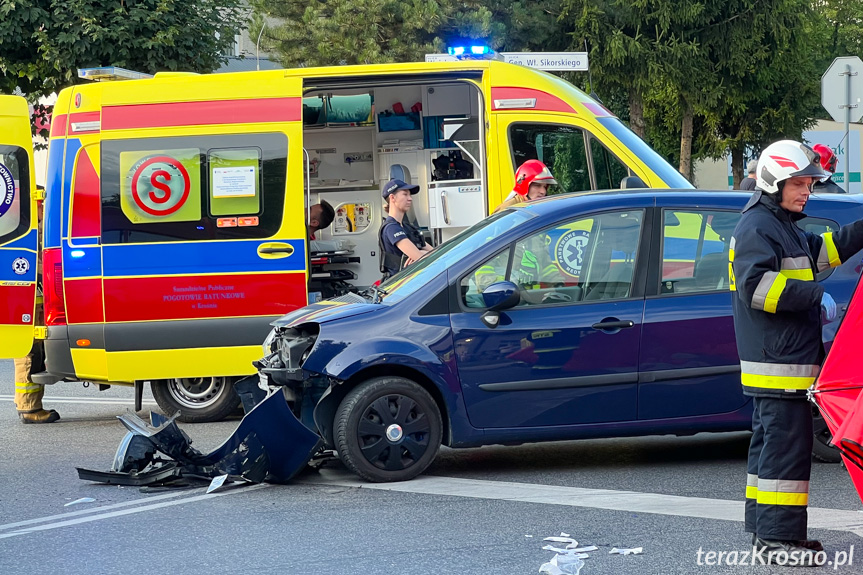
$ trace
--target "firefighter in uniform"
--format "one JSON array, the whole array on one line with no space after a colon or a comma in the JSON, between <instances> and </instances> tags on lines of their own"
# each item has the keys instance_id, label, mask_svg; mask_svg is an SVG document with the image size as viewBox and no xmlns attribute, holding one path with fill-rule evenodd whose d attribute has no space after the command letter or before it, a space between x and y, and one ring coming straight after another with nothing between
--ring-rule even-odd
<instances>
[{"instance_id":1,"label":"firefighter in uniform","mask_svg":"<svg viewBox=\"0 0 863 575\"><path fill-rule=\"evenodd\" d=\"M837 157L830 147L822 144L815 144L812 149L819 154L821 158L821 165L824 171L827 172L828 177L816 183L813 187L813 193L846 193L844 189L833 181L832 177L836 171L838 161Z\"/></svg>"},{"instance_id":2,"label":"firefighter in uniform","mask_svg":"<svg viewBox=\"0 0 863 575\"><path fill-rule=\"evenodd\" d=\"M757 189L743 210L732 237L729 252L734 321L744 394L754 398L753 431L749 453L744 528L753 535L753 544L766 555L770 552L795 552L807 565L814 561L815 552L824 550L819 542L807 539L807 511L814 423L806 391L814 382L824 356L821 334L822 309L827 320L836 316L836 303L815 280L816 273L841 264L863 248L863 219L837 231L816 235L803 231L794 223L805 217L803 211L814 183L826 175L821 168L819 155L806 145L785 139L768 146L759 158L756 175Z\"/></svg>"},{"instance_id":3,"label":"firefighter in uniform","mask_svg":"<svg viewBox=\"0 0 863 575\"><path fill-rule=\"evenodd\" d=\"M547 166L539 160L527 160L516 171L514 188L505 201L492 212L497 213L509 207L546 196L550 185L556 185L557 183Z\"/></svg>"},{"instance_id":4,"label":"firefighter in uniform","mask_svg":"<svg viewBox=\"0 0 863 575\"><path fill-rule=\"evenodd\" d=\"M23 358L14 359L15 375L15 403L17 411L23 423L53 423L61 418L56 410L45 410L41 402L44 395L44 385L33 383L31 375L34 371L44 371L44 347L41 340L35 340L29 354ZM35 313L35 325L44 325L42 298L37 291L37 297ZM42 205L40 200L37 205L38 222L37 226L39 243L41 248L42 236ZM41 249L37 258L37 279L42 280Z\"/></svg>"}]
</instances>

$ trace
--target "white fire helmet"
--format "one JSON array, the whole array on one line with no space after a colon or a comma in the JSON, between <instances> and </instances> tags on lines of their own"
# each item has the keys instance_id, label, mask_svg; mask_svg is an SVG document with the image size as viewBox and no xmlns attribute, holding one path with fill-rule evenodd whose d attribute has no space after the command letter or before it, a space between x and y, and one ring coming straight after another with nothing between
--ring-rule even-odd
<instances>
[{"instance_id":1,"label":"white fire helmet","mask_svg":"<svg viewBox=\"0 0 863 575\"><path fill-rule=\"evenodd\" d=\"M756 175L756 186L765 192L774 194L779 192L781 182L793 177L806 176L821 179L828 176L821 167L819 154L809 147L799 142L790 140L782 140L766 146L758 161Z\"/></svg>"}]
</instances>

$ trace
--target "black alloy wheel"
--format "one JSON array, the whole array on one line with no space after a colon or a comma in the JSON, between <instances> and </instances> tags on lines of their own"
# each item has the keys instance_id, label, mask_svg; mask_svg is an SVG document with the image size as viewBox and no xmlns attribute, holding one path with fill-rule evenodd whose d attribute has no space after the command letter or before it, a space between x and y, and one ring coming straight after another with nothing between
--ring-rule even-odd
<instances>
[{"instance_id":1,"label":"black alloy wheel","mask_svg":"<svg viewBox=\"0 0 863 575\"><path fill-rule=\"evenodd\" d=\"M400 377L380 377L364 382L351 391L341 403L334 421L334 435L339 456L349 469L364 479L375 482L406 481L422 473L433 461L440 447L442 436L442 419L436 403L426 390L414 382Z\"/></svg>"}]
</instances>

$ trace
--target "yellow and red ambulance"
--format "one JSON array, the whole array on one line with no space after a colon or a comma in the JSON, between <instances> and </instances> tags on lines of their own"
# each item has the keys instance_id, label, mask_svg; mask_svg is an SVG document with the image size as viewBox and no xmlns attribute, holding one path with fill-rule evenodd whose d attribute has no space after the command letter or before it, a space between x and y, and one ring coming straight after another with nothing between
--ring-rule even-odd
<instances>
[{"instance_id":1,"label":"yellow and red ambulance","mask_svg":"<svg viewBox=\"0 0 863 575\"><path fill-rule=\"evenodd\" d=\"M435 245L487 216L512 190L514 169L525 160L537 158L548 164L564 191L616 188L626 179L651 187L691 188L677 172L605 108L567 82L541 71L493 60L310 68L209 75L168 73L145 79L95 82L62 90L55 106L48 153L43 248L45 331L32 321L37 246L32 158L23 100L1 100L3 122L15 122L15 130L2 129L2 170L15 181L11 204L0 204L0 285L7 308L0 317L3 357L25 354L35 334L45 338L47 372L35 375L38 382L87 381L106 385L151 386L159 405L168 412L180 411L185 421L220 420L238 406L232 382L252 373L271 320L307 304L309 291L329 296L370 285L379 278L378 232L382 210L380 186L394 176L421 186L410 217ZM324 201L334 207L336 220L310 242L307 223L310 206Z\"/></svg>"}]
</instances>

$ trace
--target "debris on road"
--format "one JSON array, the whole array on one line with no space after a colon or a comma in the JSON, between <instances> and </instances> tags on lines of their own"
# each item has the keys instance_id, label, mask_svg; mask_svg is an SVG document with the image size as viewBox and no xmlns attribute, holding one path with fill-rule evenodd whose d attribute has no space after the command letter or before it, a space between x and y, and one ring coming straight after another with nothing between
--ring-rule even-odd
<instances>
[{"instance_id":1,"label":"debris on road","mask_svg":"<svg viewBox=\"0 0 863 575\"><path fill-rule=\"evenodd\" d=\"M539 573L547 575L578 575L585 564L583 560L590 556L585 552L596 550L597 546L589 546L579 547L578 542L567 533L561 532L559 536L543 538L543 542L548 544L544 545L541 549L556 552L550 561L540 566ZM552 545L557 543L559 546Z\"/></svg>"},{"instance_id":2,"label":"debris on road","mask_svg":"<svg viewBox=\"0 0 863 575\"><path fill-rule=\"evenodd\" d=\"M82 503L88 503L95 502L95 499L90 497L83 497L76 500L68 502L64 504L64 507L66 507Z\"/></svg>"},{"instance_id":3,"label":"debris on road","mask_svg":"<svg viewBox=\"0 0 863 575\"><path fill-rule=\"evenodd\" d=\"M211 490L217 489L229 479L255 483L266 481L286 482L302 469L319 447L321 438L298 421L291 411L280 389L270 393L247 413L231 436L219 447L206 455L191 446L191 438L174 422L179 413L170 418L151 411L149 425L132 412L117 416L128 432L119 445L110 471L97 471L77 468L79 479L117 485L136 486L169 485L181 478L214 479L225 475L219 486L211 486Z\"/></svg>"},{"instance_id":4,"label":"debris on road","mask_svg":"<svg viewBox=\"0 0 863 575\"><path fill-rule=\"evenodd\" d=\"M632 555L637 554L643 554L643 547L638 547L636 548L623 548L619 549L614 547L608 554Z\"/></svg>"}]
</instances>

